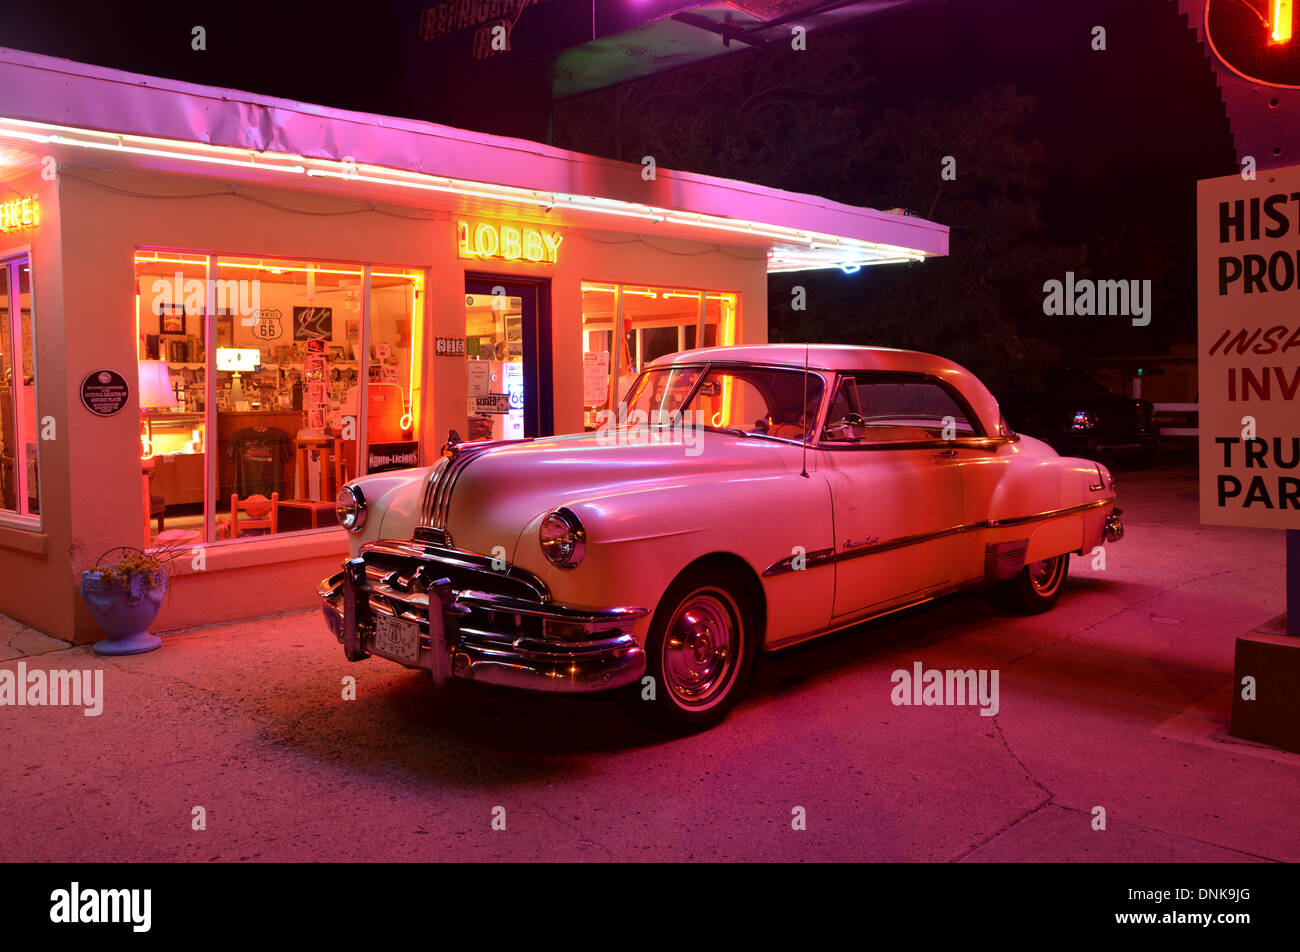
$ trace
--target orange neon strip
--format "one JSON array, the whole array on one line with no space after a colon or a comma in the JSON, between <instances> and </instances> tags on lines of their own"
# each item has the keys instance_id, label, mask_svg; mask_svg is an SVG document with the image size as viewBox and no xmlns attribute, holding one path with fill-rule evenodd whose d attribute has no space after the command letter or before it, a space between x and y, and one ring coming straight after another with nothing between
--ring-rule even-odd
<instances>
[{"instance_id":1,"label":"orange neon strip","mask_svg":"<svg viewBox=\"0 0 1300 952\"><path fill-rule=\"evenodd\" d=\"M361 271L327 269L314 266L302 267L239 263L219 259L218 267L226 267L265 271L275 273L303 273L332 274L359 277L363 276ZM151 264L156 263L190 265L206 265L206 258L194 260L183 258L170 258L155 256L146 256L136 255L135 263ZM372 272L373 277L404 278L418 283L418 278L407 274L400 273Z\"/></svg>"},{"instance_id":2,"label":"orange neon strip","mask_svg":"<svg viewBox=\"0 0 1300 952\"><path fill-rule=\"evenodd\" d=\"M1286 43L1292 38L1293 30L1293 0L1273 0L1272 6L1270 38L1273 43Z\"/></svg>"},{"instance_id":3,"label":"orange neon strip","mask_svg":"<svg viewBox=\"0 0 1300 952\"><path fill-rule=\"evenodd\" d=\"M413 435L418 441L422 399L422 366L417 356L422 355L423 343L424 303L422 299L422 275L412 275L414 285L413 304L411 310L412 331L409 379L410 404L407 415L410 419L408 425L413 428Z\"/></svg>"}]
</instances>

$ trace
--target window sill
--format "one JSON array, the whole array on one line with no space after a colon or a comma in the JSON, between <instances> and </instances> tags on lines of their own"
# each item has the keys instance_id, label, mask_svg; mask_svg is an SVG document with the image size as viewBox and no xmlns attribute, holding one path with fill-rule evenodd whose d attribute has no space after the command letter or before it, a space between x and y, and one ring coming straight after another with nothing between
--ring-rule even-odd
<instances>
[{"instance_id":1,"label":"window sill","mask_svg":"<svg viewBox=\"0 0 1300 952\"><path fill-rule=\"evenodd\" d=\"M48 550L48 536L42 530L39 517L22 515L8 512L0 512L0 547L42 556L46 555Z\"/></svg>"},{"instance_id":2,"label":"window sill","mask_svg":"<svg viewBox=\"0 0 1300 952\"><path fill-rule=\"evenodd\" d=\"M336 556L341 561L347 556L349 547L346 530L338 527L236 541L224 541L205 545L197 543L179 548L177 557L168 570L173 577L179 577ZM194 567L198 556L197 549L202 551L202 568Z\"/></svg>"}]
</instances>

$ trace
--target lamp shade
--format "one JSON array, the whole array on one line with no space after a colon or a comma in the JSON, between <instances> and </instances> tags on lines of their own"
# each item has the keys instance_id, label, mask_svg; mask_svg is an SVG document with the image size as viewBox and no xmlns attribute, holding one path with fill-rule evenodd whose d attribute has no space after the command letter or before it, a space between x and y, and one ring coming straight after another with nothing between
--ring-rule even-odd
<instances>
[{"instance_id":1,"label":"lamp shade","mask_svg":"<svg viewBox=\"0 0 1300 952\"><path fill-rule=\"evenodd\" d=\"M249 372L256 370L260 362L260 350L256 349L232 348L216 348L216 362L218 371Z\"/></svg>"},{"instance_id":2,"label":"lamp shade","mask_svg":"<svg viewBox=\"0 0 1300 952\"><path fill-rule=\"evenodd\" d=\"M178 402L172 388L168 364L164 361L143 360L138 362L139 380L139 402L142 410L177 406Z\"/></svg>"}]
</instances>

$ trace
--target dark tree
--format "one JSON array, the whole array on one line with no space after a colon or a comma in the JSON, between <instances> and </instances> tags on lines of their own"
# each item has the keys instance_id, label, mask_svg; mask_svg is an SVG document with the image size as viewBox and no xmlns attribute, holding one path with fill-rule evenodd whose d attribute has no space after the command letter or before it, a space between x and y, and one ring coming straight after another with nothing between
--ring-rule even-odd
<instances>
[{"instance_id":1,"label":"dark tree","mask_svg":"<svg viewBox=\"0 0 1300 952\"><path fill-rule=\"evenodd\" d=\"M995 385L1033 386L1059 351L1050 341L1061 329L1044 325L1042 283L1070 271L1086 274L1085 249L1048 241L1037 198L1043 185L1043 150L1024 130L1034 102L1006 85L981 92L963 102L920 101L905 109L873 109L858 36L847 34L813 38L810 51L768 50L736 54L697 67L626 84L557 105L555 144L635 162L650 154L660 166L739 178L876 208L901 208L951 226L950 256L911 265L885 265L848 276L838 271L775 275L769 283L770 339L898 346L934 351L964 363ZM806 288L807 311L791 310L791 288ZM955 178L941 176L947 156L955 163Z\"/></svg>"}]
</instances>

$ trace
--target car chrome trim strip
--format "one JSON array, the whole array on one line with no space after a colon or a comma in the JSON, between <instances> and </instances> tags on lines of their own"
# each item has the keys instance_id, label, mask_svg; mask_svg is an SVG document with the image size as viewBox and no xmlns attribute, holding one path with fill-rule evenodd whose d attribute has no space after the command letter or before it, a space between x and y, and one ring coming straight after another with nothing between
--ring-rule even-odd
<instances>
[{"instance_id":1,"label":"car chrome trim strip","mask_svg":"<svg viewBox=\"0 0 1300 952\"><path fill-rule=\"evenodd\" d=\"M1113 504L1114 499L1106 499L1020 517L1000 520L990 520L896 538L883 542L865 543L849 547L839 551L823 549L807 553L803 570L928 542L952 535L987 529L994 529L1018 526L1080 513ZM761 573L763 577L770 577L796 571L794 564L797 556L791 556L771 564Z\"/></svg>"},{"instance_id":2,"label":"car chrome trim strip","mask_svg":"<svg viewBox=\"0 0 1300 952\"><path fill-rule=\"evenodd\" d=\"M391 540L380 540L362 546L359 555L364 559L365 554L372 553L412 560L422 564L430 563L435 567L440 564L454 566L486 577L501 576L520 582L534 592L539 603L545 605L551 602L551 594L549 588L541 578L526 570L514 565L507 565L499 569L493 566L493 560L489 557L450 546L417 541Z\"/></svg>"},{"instance_id":3,"label":"car chrome trim strip","mask_svg":"<svg viewBox=\"0 0 1300 952\"><path fill-rule=\"evenodd\" d=\"M502 440L467 444L458 444L456 452L430 474L421 502L420 526L440 530L450 545L450 536L446 529L451 495L460 476L469 463L486 452L497 447L527 441L523 440Z\"/></svg>"},{"instance_id":4,"label":"car chrome trim strip","mask_svg":"<svg viewBox=\"0 0 1300 952\"><path fill-rule=\"evenodd\" d=\"M1042 520L1076 514L1114 504L1114 498L1110 498L1044 512L1029 516L1025 516L999 520L987 520L987 528L999 528L1022 525Z\"/></svg>"},{"instance_id":5,"label":"car chrome trim strip","mask_svg":"<svg viewBox=\"0 0 1300 952\"><path fill-rule=\"evenodd\" d=\"M804 564L803 569L795 569L794 564L801 557L794 555L778 561L767 567L762 573L763 578L819 566L825 564L830 564L835 561L836 555L834 548L825 548L805 553L802 557Z\"/></svg>"},{"instance_id":6,"label":"car chrome trim strip","mask_svg":"<svg viewBox=\"0 0 1300 952\"><path fill-rule=\"evenodd\" d=\"M1019 442L1021 438L1017 435L1001 437L984 436L972 437L956 437L950 440L936 439L921 441L874 442L830 441L823 440L811 445L820 450L842 451L847 450L870 451L878 451L908 449L931 449L946 447L957 449L974 449L993 450L1009 444Z\"/></svg>"}]
</instances>

